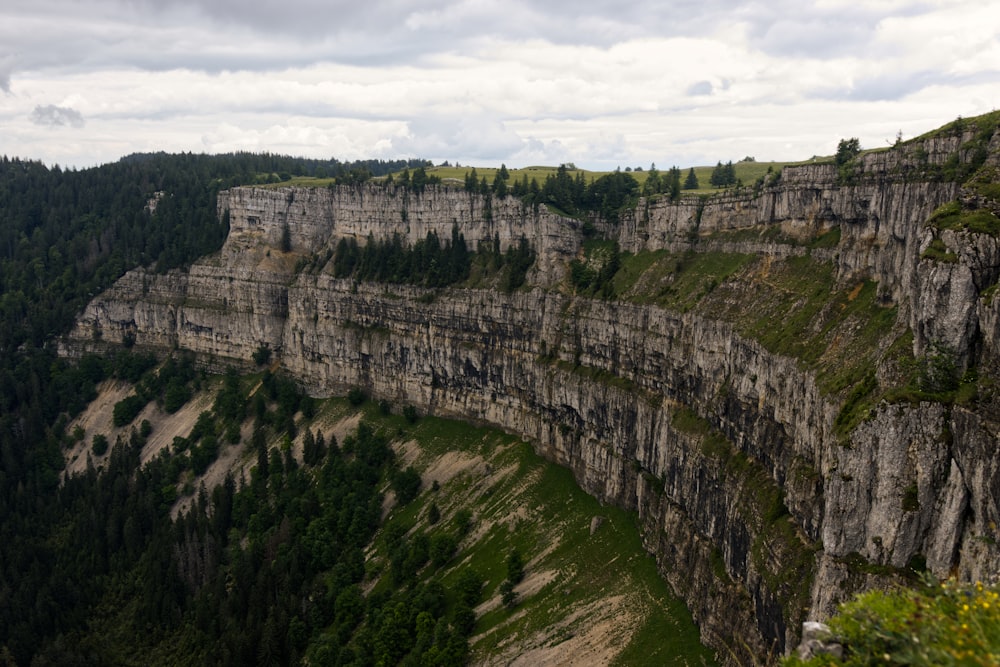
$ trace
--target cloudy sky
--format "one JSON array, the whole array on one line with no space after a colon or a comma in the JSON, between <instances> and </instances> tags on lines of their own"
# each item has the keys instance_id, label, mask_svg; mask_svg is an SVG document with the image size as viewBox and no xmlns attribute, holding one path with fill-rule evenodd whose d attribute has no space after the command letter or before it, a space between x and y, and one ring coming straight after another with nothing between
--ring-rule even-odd
<instances>
[{"instance_id":1,"label":"cloudy sky","mask_svg":"<svg viewBox=\"0 0 1000 667\"><path fill-rule=\"evenodd\" d=\"M840 138L858 136L865 148L921 133L955 118L1000 108L1000 4L994 0L774 0L751 2L723 0L502 0L3 0L0 10L0 153L83 168L139 151L220 152L246 150L339 159L416 157L484 166L574 163L591 169L708 164L751 155L760 160L788 160L833 153Z\"/></svg>"}]
</instances>

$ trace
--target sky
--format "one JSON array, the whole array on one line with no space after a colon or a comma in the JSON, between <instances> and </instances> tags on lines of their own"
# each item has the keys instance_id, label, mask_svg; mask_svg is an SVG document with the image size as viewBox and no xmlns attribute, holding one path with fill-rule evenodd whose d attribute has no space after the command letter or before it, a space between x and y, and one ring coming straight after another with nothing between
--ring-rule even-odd
<instances>
[{"instance_id":1,"label":"sky","mask_svg":"<svg viewBox=\"0 0 1000 667\"><path fill-rule=\"evenodd\" d=\"M594 170L705 165L745 158L787 161L832 154L841 138L858 137L867 149L926 132L954 119L986 113L1000 107L1000 2L993 0L780 0L737 2L726 0L546 0L366 0L4 0L0 8L0 153L79 169L110 162L134 152L266 152L337 160L418 158L477 166L574 165Z\"/></svg>"}]
</instances>

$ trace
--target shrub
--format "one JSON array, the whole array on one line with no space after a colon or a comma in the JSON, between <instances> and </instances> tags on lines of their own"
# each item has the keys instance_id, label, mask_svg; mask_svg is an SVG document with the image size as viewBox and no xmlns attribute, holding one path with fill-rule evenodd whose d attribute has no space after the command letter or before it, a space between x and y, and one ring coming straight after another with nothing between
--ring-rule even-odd
<instances>
[{"instance_id":1,"label":"shrub","mask_svg":"<svg viewBox=\"0 0 1000 667\"><path fill-rule=\"evenodd\" d=\"M928 578L916 589L900 588L886 592L874 591L857 596L854 600L841 606L838 614L828 622L835 640L844 646L844 657L839 659L829 655L821 655L806 661L791 656L782 663L786 666L853 666L885 664L925 667L940 665L991 665L1000 651L1000 594L996 585L959 583L951 579L940 584Z\"/></svg>"},{"instance_id":2,"label":"shrub","mask_svg":"<svg viewBox=\"0 0 1000 667\"><path fill-rule=\"evenodd\" d=\"M109 445L106 435L101 434L95 434L92 439L92 450L95 456L102 456L108 451Z\"/></svg>"},{"instance_id":3,"label":"shrub","mask_svg":"<svg viewBox=\"0 0 1000 667\"><path fill-rule=\"evenodd\" d=\"M435 567L440 567L446 564L453 556L457 548L456 540L450 535L446 533L433 536L430 540L429 552L431 560Z\"/></svg>"},{"instance_id":4,"label":"shrub","mask_svg":"<svg viewBox=\"0 0 1000 667\"><path fill-rule=\"evenodd\" d=\"M471 528L472 522L472 513L468 508L463 508L458 510L455 514L454 520L459 536L465 536Z\"/></svg>"},{"instance_id":5,"label":"shrub","mask_svg":"<svg viewBox=\"0 0 1000 667\"><path fill-rule=\"evenodd\" d=\"M367 399L367 395L362 389L355 387L350 390L347 395L347 399L352 406L357 407L363 404Z\"/></svg>"},{"instance_id":6,"label":"shrub","mask_svg":"<svg viewBox=\"0 0 1000 667\"><path fill-rule=\"evenodd\" d=\"M415 424L419 419L419 415L415 407L411 405L406 405L403 409L402 413L405 419L411 424Z\"/></svg>"},{"instance_id":7,"label":"shrub","mask_svg":"<svg viewBox=\"0 0 1000 667\"><path fill-rule=\"evenodd\" d=\"M176 412L191 398L192 393L186 382L174 376L168 383L164 395L164 409L167 413L172 414Z\"/></svg>"},{"instance_id":8,"label":"shrub","mask_svg":"<svg viewBox=\"0 0 1000 667\"><path fill-rule=\"evenodd\" d=\"M196 475L202 475L218 456L219 446L215 436L210 435L203 438L201 443L191 449L191 460L192 468Z\"/></svg>"},{"instance_id":9,"label":"shrub","mask_svg":"<svg viewBox=\"0 0 1000 667\"><path fill-rule=\"evenodd\" d=\"M959 259L957 255L949 249L942 239L934 238L931 242L921 254L921 259L929 259L944 263L957 263Z\"/></svg>"},{"instance_id":10,"label":"shrub","mask_svg":"<svg viewBox=\"0 0 1000 667\"><path fill-rule=\"evenodd\" d=\"M414 467L410 466L405 469L397 472L393 475L391 482L394 491L400 505L406 505L417 497L421 484L421 478L419 473Z\"/></svg>"},{"instance_id":11,"label":"shrub","mask_svg":"<svg viewBox=\"0 0 1000 667\"><path fill-rule=\"evenodd\" d=\"M252 355L252 359L256 365L261 366L268 364L271 359L272 352L268 344L262 343Z\"/></svg>"},{"instance_id":12,"label":"shrub","mask_svg":"<svg viewBox=\"0 0 1000 667\"><path fill-rule=\"evenodd\" d=\"M522 558L519 552L515 549L510 552L507 561L507 578L515 585L523 580L524 576L524 566Z\"/></svg>"},{"instance_id":13,"label":"shrub","mask_svg":"<svg viewBox=\"0 0 1000 667\"><path fill-rule=\"evenodd\" d=\"M856 157L861 152L860 142L858 138L852 138L850 139L843 139L839 141L835 159L835 163L839 166L843 165Z\"/></svg>"},{"instance_id":14,"label":"shrub","mask_svg":"<svg viewBox=\"0 0 1000 667\"><path fill-rule=\"evenodd\" d=\"M317 407L317 402L314 397L307 395L302 395L302 396L299 402L299 409L304 417L307 419L311 419L315 416Z\"/></svg>"},{"instance_id":15,"label":"shrub","mask_svg":"<svg viewBox=\"0 0 1000 667\"><path fill-rule=\"evenodd\" d=\"M474 607L481 600L481 594L484 583L482 576L475 569L469 568L463 568L454 585L454 589L458 597L459 604L465 605L469 607Z\"/></svg>"},{"instance_id":16,"label":"shrub","mask_svg":"<svg viewBox=\"0 0 1000 667\"><path fill-rule=\"evenodd\" d=\"M452 623L457 633L463 637L467 637L471 635L475 625L476 619L475 612L468 606L459 604L455 609L453 616Z\"/></svg>"},{"instance_id":17,"label":"shrub","mask_svg":"<svg viewBox=\"0 0 1000 667\"><path fill-rule=\"evenodd\" d=\"M132 394L114 405L113 412L113 422L116 427L121 427L130 424L138 415L145 406L148 401L136 394Z\"/></svg>"},{"instance_id":18,"label":"shrub","mask_svg":"<svg viewBox=\"0 0 1000 667\"><path fill-rule=\"evenodd\" d=\"M517 605L518 597L516 591L514 591L514 586L509 579L501 583L500 588L502 604L509 609L511 609Z\"/></svg>"}]
</instances>

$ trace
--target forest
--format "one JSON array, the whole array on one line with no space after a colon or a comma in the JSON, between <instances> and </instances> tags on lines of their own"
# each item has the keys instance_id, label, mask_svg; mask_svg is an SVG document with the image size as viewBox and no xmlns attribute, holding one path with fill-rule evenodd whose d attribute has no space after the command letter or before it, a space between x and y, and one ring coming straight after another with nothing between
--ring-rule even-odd
<instances>
[{"instance_id":1,"label":"forest","mask_svg":"<svg viewBox=\"0 0 1000 667\"><path fill-rule=\"evenodd\" d=\"M457 226L453 226L450 240L442 242L432 230L427 236L411 246L405 245L397 234L387 241L379 241L370 235L363 248L353 239L340 238L333 255L333 273L336 278L351 278L355 280L414 285L433 288L450 286L468 280L474 263L482 277L500 276L500 287L509 292L524 284L527 272L535 260L535 252L526 238L522 236L516 245L509 246L506 252L502 252L499 238L481 243L475 253L471 252Z\"/></svg>"},{"instance_id":2,"label":"forest","mask_svg":"<svg viewBox=\"0 0 1000 667\"><path fill-rule=\"evenodd\" d=\"M420 490L420 475L396 462L387 434L363 422L340 443L333 435L304 428L317 407L288 377L268 371L269 350L259 350L260 371L250 381L231 371L214 380L179 350L164 360L134 349L128 335L117 353L70 362L56 356L55 344L85 304L129 269L142 265L164 273L218 250L228 234L228 219L218 220L216 201L220 190L240 185L282 182L298 176L332 178L334 184L353 185L383 176L387 187L403 186L418 194L439 183L419 160L343 163L254 154L206 155L136 154L94 169L68 170L5 156L0 163L0 512L0 663L22 665L180 664L292 664L301 660L330 665L463 665L485 579L473 570L450 572L469 517L404 534L390 529L378 539L390 559L383 586L364 596L359 586L366 575L364 553L379 529L385 482L403 505ZM340 242L329 257L335 277L441 288L483 279L506 292L522 286L536 252L523 236L502 252L499 237L470 249L457 226L447 239L432 235L406 246L399 239ZM490 197L516 195L528 206L550 206L572 215L601 214L612 220L641 194L670 193L680 178L674 169L643 191L629 173L615 172L585 184L562 168L544 183L466 180L468 191ZM155 426L138 416L153 401L169 415L210 386L216 394L210 410L202 412L190 433L144 464L139 457ZM66 425L97 396L97 386L107 378L125 381L134 389L114 405L113 422L125 434L113 442L100 433L83 443L83 430ZM227 447L245 439L255 458L251 473L206 491L191 485ZM104 462L103 469L65 477L63 452L78 445ZM523 564L511 553L502 601L516 605L513 587L523 574ZM446 570L452 584L446 590L431 574ZM300 460L289 453L296 437L304 443ZM420 419L411 406L399 406L409 423ZM352 391L351 404L361 405L368 397ZM181 514L171 513L179 498L187 504Z\"/></svg>"},{"instance_id":3,"label":"forest","mask_svg":"<svg viewBox=\"0 0 1000 667\"><path fill-rule=\"evenodd\" d=\"M270 616L250 604L254 618L230 619L229 630L200 624L197 615L220 585L213 568L233 530L247 531L246 564L256 577L277 577L254 589L267 596L258 602L278 614L281 599L293 600L317 564L293 553L290 580L281 579L262 559L254 538L281 528L260 517L250 526L246 507L257 508L252 496L280 508L286 489L309 486L316 494L333 493L327 479L352 486L358 501L347 525L352 537L336 537L346 549L369 536L373 526L364 509L375 489L358 486L391 464L384 442L359 432L356 455L337 459L346 469L305 476L278 452L261 453L258 480L239 487L229 483L198 500L183 518L169 520L178 478L185 470L205 467L214 458L219 442L232 435L235 416L254 405L230 382L224 385L215 407L184 442L176 442L172 454L140 466L137 455L150 430L148 422L133 426L130 436L117 444L94 438L93 451L111 450L107 471L71 477L60 485L64 450L78 434L66 433L66 423L95 397L97 383L110 376L136 383L136 395L116 406L115 422L127 425L150 399L179 408L205 379L180 355L156 371L157 360L126 350L110 358L88 357L73 365L55 356L55 342L88 300L134 266L146 265L165 272L218 249L227 235L227 220L216 217L216 193L231 186L281 180L297 175L385 174L426 164L421 161L341 163L258 154L202 155L136 154L102 167L69 171L7 156L0 160L0 659L10 664L117 664L134 661L120 651L154 647L167 634L195 661L248 664L247 658L274 655L286 662L303 646L293 640L262 648L237 637L221 641L235 627L243 637L299 636L288 627L312 629L312 620L301 615ZM259 437L295 426L287 411L308 409L308 403L289 382L276 377L267 381L255 412ZM130 636L105 636L89 628L93 620L118 610L134 620ZM461 652L459 635L442 630L429 645L451 656ZM318 519L319 504L272 515ZM362 641L356 650L359 656L374 655ZM316 467L323 458L314 447L310 459Z\"/></svg>"}]
</instances>

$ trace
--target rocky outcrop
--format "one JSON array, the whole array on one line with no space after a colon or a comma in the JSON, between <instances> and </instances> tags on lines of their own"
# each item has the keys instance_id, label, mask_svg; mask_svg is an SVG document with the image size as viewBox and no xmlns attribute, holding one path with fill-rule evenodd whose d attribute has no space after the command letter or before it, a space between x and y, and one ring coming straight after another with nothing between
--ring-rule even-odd
<instances>
[{"instance_id":1,"label":"rocky outcrop","mask_svg":"<svg viewBox=\"0 0 1000 667\"><path fill-rule=\"evenodd\" d=\"M411 244L434 232L440 240L450 239L453 227L458 229L473 250L482 241L492 242L499 240L501 252L525 237L538 254L535 280L545 283L560 280L566 259L578 246L579 224L545 210L527 206L515 198L495 198L432 186L420 192L371 184L332 188L292 188L270 189L240 187L219 194L219 207L230 212L230 236L223 250L223 261L229 264L246 250L264 245L279 248L286 234L290 250L304 254L313 254L334 246L340 238L353 238L363 245L368 236L384 241L398 235L404 244Z\"/></svg>"},{"instance_id":2,"label":"rocky outcrop","mask_svg":"<svg viewBox=\"0 0 1000 667\"><path fill-rule=\"evenodd\" d=\"M582 239L577 222L506 199L497 201L433 186L421 194L369 185L322 190L237 188L219 199L230 218L231 233L222 251L183 272L160 276L136 269L88 305L64 350L72 355L118 342L125 331L134 332L136 345L162 350L187 348L212 364L245 363L263 343L277 352L282 366L315 394L340 393L352 386L435 413L494 424L532 440L543 455L572 469L581 486L601 500L634 510L665 577L688 603L706 641L732 662L782 653L796 645L803 621L826 615L849 594L919 564L939 575L983 576L1000 556L994 537L1000 503L1000 466L995 455L996 411L987 395L975 409L938 402L884 402L847 434L837 428L845 396L820 389L814 371L798 360L773 353L726 322L696 311L678 313L656 306L581 298L558 286ZM706 199L643 202L611 232L630 253L679 246L691 250L732 249L778 257L813 253L834 265L841 283L863 277L877 281L880 298L899 307L898 329L912 329L915 356L935 343L954 350L956 366L993 372L1000 338L1000 315L988 294L1000 267L995 238L965 231L940 234L957 259L945 263L922 255L936 233L923 225L935 208L959 195L957 184L918 178L922 170L960 155L966 139L951 136L868 156L856 167L855 184L843 185L833 166L787 167L777 184ZM323 268L337 239L448 237L454 225L470 244L498 238L504 248L525 236L540 254L531 289L510 294L484 289L429 290L337 280ZM731 233L779 227L782 240L762 243ZM832 247L810 249L807 241L835 228L840 240Z\"/></svg>"}]
</instances>

